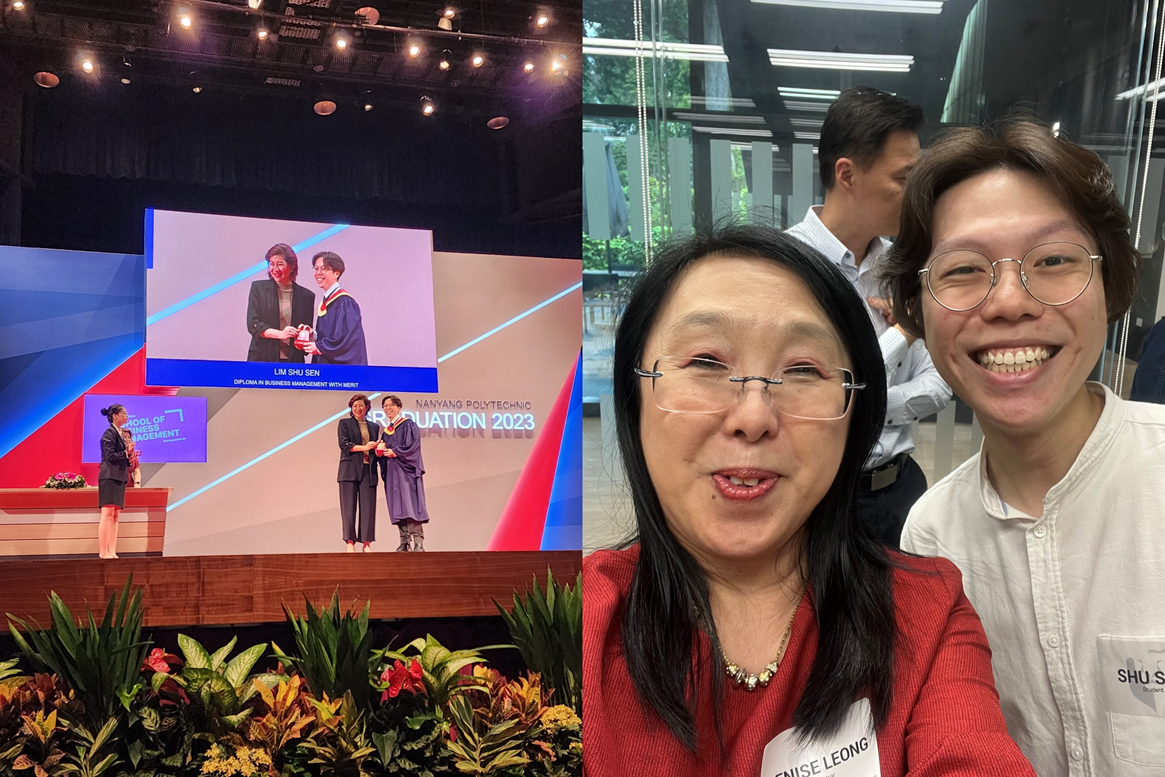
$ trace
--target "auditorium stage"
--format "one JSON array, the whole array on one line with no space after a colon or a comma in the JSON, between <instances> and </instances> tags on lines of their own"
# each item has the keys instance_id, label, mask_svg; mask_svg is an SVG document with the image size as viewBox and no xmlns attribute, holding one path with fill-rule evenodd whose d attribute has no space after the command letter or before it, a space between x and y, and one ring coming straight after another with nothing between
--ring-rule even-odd
<instances>
[{"instance_id":1,"label":"auditorium stage","mask_svg":"<svg viewBox=\"0 0 1165 777\"><path fill-rule=\"evenodd\" d=\"M579 551L499 552L460 552L260 555L51 560L17 560L0 562L0 612L32 617L45 626L49 621L48 593L55 590L76 615L83 614L86 601L99 617L110 594L121 589L131 572L135 586L143 586L144 625L157 627L259 624L284 620L283 602L302 615L305 595L316 605L325 604L337 589L342 604L371 602L370 619L497 616L493 600L509 606L515 590L526 591L535 576L544 586L548 566L560 582L573 585L583 562ZM8 630L7 618L0 618L0 631Z\"/></svg>"}]
</instances>

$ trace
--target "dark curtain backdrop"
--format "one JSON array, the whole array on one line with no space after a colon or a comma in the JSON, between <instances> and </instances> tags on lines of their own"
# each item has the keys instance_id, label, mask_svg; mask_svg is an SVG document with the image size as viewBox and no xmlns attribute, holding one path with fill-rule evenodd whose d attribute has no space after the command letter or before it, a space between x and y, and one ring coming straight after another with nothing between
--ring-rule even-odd
<instances>
[{"instance_id":1,"label":"dark curtain backdrop","mask_svg":"<svg viewBox=\"0 0 1165 777\"><path fill-rule=\"evenodd\" d=\"M167 93L131 93L127 91L87 95L64 91L31 93L24 126L30 164L22 205L22 243L31 246L117 252L142 252L142 214L146 207L277 218L433 229L435 249L445 251L579 257L581 220L573 203L580 185L561 163L578 155L578 134L566 131L569 119L530 131L493 132L481 122L440 115L425 121L416 111L363 111L347 105L330 117L317 116L301 101Z\"/></svg>"}]
</instances>

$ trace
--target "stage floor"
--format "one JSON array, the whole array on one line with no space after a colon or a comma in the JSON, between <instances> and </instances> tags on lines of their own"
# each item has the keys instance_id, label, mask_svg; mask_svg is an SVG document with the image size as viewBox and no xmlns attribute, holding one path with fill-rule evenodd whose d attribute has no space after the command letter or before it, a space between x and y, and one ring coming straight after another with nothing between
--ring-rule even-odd
<instances>
[{"instance_id":1,"label":"stage floor","mask_svg":"<svg viewBox=\"0 0 1165 777\"><path fill-rule=\"evenodd\" d=\"M299 615L305 613L304 594L316 606L327 603L337 589L343 606L371 601L371 619L496 616L494 600L511 607L513 591L527 591L536 575L543 586L548 566L559 580L573 585L583 562L579 551L513 552L480 552L263 555L52 560L20 560L0 562L0 612L36 619L43 626L49 623L48 594L54 590L77 616L84 614L86 602L100 618L110 594L121 590L131 573L135 586L142 586L145 626L237 625L284 621L283 602ZM0 631L8 631L7 618L0 618Z\"/></svg>"}]
</instances>

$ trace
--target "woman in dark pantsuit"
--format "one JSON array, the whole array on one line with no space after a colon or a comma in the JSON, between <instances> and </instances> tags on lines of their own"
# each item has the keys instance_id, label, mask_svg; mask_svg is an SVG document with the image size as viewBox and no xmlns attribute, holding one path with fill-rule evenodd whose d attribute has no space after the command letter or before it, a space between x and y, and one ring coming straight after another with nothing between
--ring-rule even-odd
<instances>
[{"instance_id":1,"label":"woman in dark pantsuit","mask_svg":"<svg viewBox=\"0 0 1165 777\"><path fill-rule=\"evenodd\" d=\"M298 259L293 249L285 244L277 244L267 251L268 279L253 282L250 289L247 314L247 326L252 338L247 357L247 361L305 363L305 353L293 345L300 325L312 326L315 293L295 282L298 271Z\"/></svg>"},{"instance_id":2,"label":"woman in dark pantsuit","mask_svg":"<svg viewBox=\"0 0 1165 777\"><path fill-rule=\"evenodd\" d=\"M129 417L123 405L115 404L99 411L110 421L110 425L103 433L101 442L102 458L99 471L99 502L101 513L98 534L100 558L117 558L116 549L119 513L124 506L125 491L129 475L128 467L132 453L119 430Z\"/></svg>"},{"instance_id":3,"label":"woman in dark pantsuit","mask_svg":"<svg viewBox=\"0 0 1165 777\"><path fill-rule=\"evenodd\" d=\"M348 552L355 552L355 542L361 542L363 552L369 552L371 543L375 538L375 514L378 477L375 457L371 452L376 448L381 429L379 425L366 419L371 403L365 394L356 394L349 400L350 416L340 420L338 427L338 441L341 452L338 473L343 536Z\"/></svg>"}]
</instances>

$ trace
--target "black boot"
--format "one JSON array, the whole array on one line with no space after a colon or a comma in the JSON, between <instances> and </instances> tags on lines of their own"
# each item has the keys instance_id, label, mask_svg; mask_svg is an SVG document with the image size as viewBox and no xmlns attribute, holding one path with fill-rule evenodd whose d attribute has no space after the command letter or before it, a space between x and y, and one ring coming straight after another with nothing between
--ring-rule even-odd
<instances>
[{"instance_id":1,"label":"black boot","mask_svg":"<svg viewBox=\"0 0 1165 777\"><path fill-rule=\"evenodd\" d=\"M400 523L398 527L400 535L400 544L396 550L398 552L406 552L410 550L410 535L404 523Z\"/></svg>"}]
</instances>

